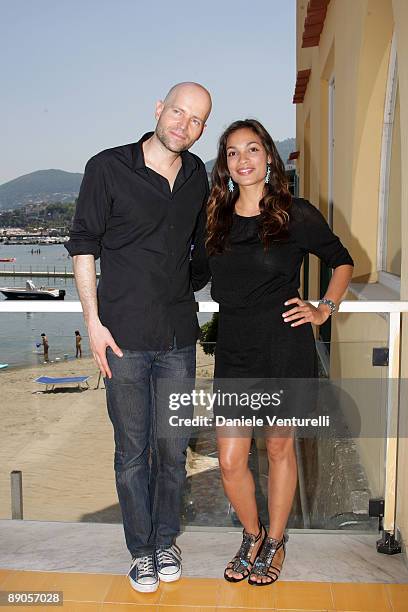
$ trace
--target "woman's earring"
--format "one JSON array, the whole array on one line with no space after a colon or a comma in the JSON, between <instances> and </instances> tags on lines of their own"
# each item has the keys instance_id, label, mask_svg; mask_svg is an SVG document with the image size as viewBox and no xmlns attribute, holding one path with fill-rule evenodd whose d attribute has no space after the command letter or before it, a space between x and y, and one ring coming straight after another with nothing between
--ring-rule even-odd
<instances>
[{"instance_id":1,"label":"woman's earring","mask_svg":"<svg viewBox=\"0 0 408 612\"><path fill-rule=\"evenodd\" d=\"M234 184L232 178L230 177L228 181L228 188L230 193L232 193L234 190Z\"/></svg>"},{"instance_id":2,"label":"woman's earring","mask_svg":"<svg viewBox=\"0 0 408 612\"><path fill-rule=\"evenodd\" d=\"M271 169L271 167L269 163L267 165L267 170L265 178L265 184L268 184L270 179Z\"/></svg>"}]
</instances>

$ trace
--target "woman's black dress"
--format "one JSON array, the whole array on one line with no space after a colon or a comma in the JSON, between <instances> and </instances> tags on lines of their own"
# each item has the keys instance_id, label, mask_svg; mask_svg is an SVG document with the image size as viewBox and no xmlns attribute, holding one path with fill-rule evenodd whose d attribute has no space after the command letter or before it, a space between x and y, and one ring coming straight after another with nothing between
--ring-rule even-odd
<instances>
[{"instance_id":1,"label":"woman's black dress","mask_svg":"<svg viewBox=\"0 0 408 612\"><path fill-rule=\"evenodd\" d=\"M218 335L215 356L215 379L256 379L301 378L308 379L317 377L317 357L312 325L308 323L293 327L283 321L282 313L292 309L296 304L285 306L284 302L288 299L299 296L300 270L304 255L309 252L318 255L331 269L343 264L354 264L350 254L330 228L322 215L314 206L304 199L293 198L290 213L289 236L282 241L273 243L266 253L259 237L258 228L260 216L244 217L235 214L227 248L222 254L210 257L209 263L212 275L212 298L219 303Z\"/></svg>"}]
</instances>

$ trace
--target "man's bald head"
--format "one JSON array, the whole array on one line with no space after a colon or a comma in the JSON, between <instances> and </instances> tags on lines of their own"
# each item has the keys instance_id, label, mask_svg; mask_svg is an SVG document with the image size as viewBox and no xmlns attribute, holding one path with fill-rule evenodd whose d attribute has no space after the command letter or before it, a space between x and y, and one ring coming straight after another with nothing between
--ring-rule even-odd
<instances>
[{"instance_id":1,"label":"man's bald head","mask_svg":"<svg viewBox=\"0 0 408 612\"><path fill-rule=\"evenodd\" d=\"M211 111L212 101L208 90L200 84L192 82L183 82L175 85L170 89L163 101L159 101L156 106L156 118L158 122L155 131L157 137L167 149L175 153L179 153L190 148L201 136L206 126L206 121Z\"/></svg>"},{"instance_id":2,"label":"man's bald head","mask_svg":"<svg viewBox=\"0 0 408 612\"><path fill-rule=\"evenodd\" d=\"M212 101L211 96L209 92L205 87L200 84L193 82L181 82L171 87L164 99L164 105L169 104L177 100L177 98L185 96L196 96L202 99L204 104L207 104L208 110L204 120L207 120L212 108Z\"/></svg>"}]
</instances>

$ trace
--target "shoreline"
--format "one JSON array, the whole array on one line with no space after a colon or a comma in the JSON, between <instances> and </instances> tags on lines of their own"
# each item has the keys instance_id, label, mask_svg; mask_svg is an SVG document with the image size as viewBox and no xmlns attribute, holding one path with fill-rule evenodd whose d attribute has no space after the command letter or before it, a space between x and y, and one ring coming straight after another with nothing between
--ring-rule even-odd
<instances>
[{"instance_id":1,"label":"shoreline","mask_svg":"<svg viewBox=\"0 0 408 612\"><path fill-rule=\"evenodd\" d=\"M94 362L93 357L88 353L83 351L83 356L80 358L76 358L74 354L68 354L68 358L58 357L51 359L47 363L40 359L39 359L37 363L29 362L14 364L8 364L6 368L0 369L0 375L12 372L21 371L37 368L54 367L63 364L72 364L73 362L80 363L86 360ZM196 354L197 368L213 367L213 363L214 357L210 355L206 355L203 350L198 341L196 342ZM208 370L205 376L212 376ZM7 363L6 359L0 363Z\"/></svg>"},{"instance_id":2,"label":"shoreline","mask_svg":"<svg viewBox=\"0 0 408 612\"><path fill-rule=\"evenodd\" d=\"M6 368L0 369L0 372L20 371L32 368L38 367L38 368L47 366L52 367L62 363L69 363L73 361L81 361L81 359L78 359L74 356L70 356L65 359L63 358L53 359L48 362L38 361L38 364L28 362L17 364L8 364ZM89 355L83 355L82 360L88 359L93 360Z\"/></svg>"}]
</instances>

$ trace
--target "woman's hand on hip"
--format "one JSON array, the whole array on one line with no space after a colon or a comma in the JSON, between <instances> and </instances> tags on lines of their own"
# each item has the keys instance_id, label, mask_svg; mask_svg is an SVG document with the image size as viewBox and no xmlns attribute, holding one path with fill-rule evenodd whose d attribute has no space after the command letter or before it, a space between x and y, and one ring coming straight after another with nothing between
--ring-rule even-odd
<instances>
[{"instance_id":1,"label":"woman's hand on hip","mask_svg":"<svg viewBox=\"0 0 408 612\"><path fill-rule=\"evenodd\" d=\"M290 299L285 302L285 305L293 304L295 306L283 313L282 317L285 323L290 323L291 327L295 327L307 323L311 323L315 325L321 325L330 317L330 307L324 304L322 304L317 308L310 303L299 298L295 297Z\"/></svg>"}]
</instances>

